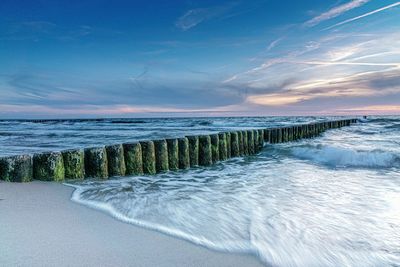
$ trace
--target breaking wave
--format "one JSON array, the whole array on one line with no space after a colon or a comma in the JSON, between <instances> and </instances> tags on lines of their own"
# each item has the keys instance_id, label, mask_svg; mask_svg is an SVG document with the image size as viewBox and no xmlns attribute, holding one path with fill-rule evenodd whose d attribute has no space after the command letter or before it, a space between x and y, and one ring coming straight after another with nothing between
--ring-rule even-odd
<instances>
[{"instance_id":1,"label":"breaking wave","mask_svg":"<svg viewBox=\"0 0 400 267\"><path fill-rule=\"evenodd\" d=\"M399 167L400 160L399 155L394 153L380 150L364 151L360 151L349 148L333 147L335 146L324 145L318 144L320 145L309 145L301 147L296 147L291 149L292 155L299 158L311 160L315 162L337 167L356 167L379 168L384 168Z\"/></svg>"}]
</instances>

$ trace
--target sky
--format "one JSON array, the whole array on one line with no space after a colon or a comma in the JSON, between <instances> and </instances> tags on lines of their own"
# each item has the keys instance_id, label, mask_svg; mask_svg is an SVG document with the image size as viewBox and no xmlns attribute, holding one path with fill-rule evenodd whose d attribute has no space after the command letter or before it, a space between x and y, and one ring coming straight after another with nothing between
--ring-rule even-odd
<instances>
[{"instance_id":1,"label":"sky","mask_svg":"<svg viewBox=\"0 0 400 267\"><path fill-rule=\"evenodd\" d=\"M50 0L0 0L0 118L41 118L205 116L327 115L400 114L400 2L385 0L253 0L217 1L201 0L162 1Z\"/></svg>"}]
</instances>

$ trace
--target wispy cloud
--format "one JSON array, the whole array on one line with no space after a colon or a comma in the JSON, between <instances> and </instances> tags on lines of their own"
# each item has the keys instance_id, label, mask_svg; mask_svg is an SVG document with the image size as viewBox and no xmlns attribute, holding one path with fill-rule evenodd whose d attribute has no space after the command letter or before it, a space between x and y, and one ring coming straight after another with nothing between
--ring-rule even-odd
<instances>
[{"instance_id":1,"label":"wispy cloud","mask_svg":"<svg viewBox=\"0 0 400 267\"><path fill-rule=\"evenodd\" d=\"M238 4L226 4L228 5L210 7L204 8L197 8L189 10L184 14L175 22L175 26L180 29L186 31L202 23L211 19L225 15L234 8Z\"/></svg>"},{"instance_id":2,"label":"wispy cloud","mask_svg":"<svg viewBox=\"0 0 400 267\"><path fill-rule=\"evenodd\" d=\"M336 17L339 16L344 13L353 9L361 6L365 4L371 0L352 0L352 1L335 7L311 19L304 23L304 26L311 27L315 26L322 22Z\"/></svg>"},{"instance_id":3,"label":"wispy cloud","mask_svg":"<svg viewBox=\"0 0 400 267\"><path fill-rule=\"evenodd\" d=\"M273 41L268 45L267 50L268 51L269 51L276 47L284 38L285 37L281 37Z\"/></svg>"},{"instance_id":4,"label":"wispy cloud","mask_svg":"<svg viewBox=\"0 0 400 267\"><path fill-rule=\"evenodd\" d=\"M260 65L226 79L222 83L233 88L240 88L247 91L245 105L256 105L263 109L272 110L283 106L285 109L296 108L307 110L307 107L314 109L327 110L323 105L330 105L330 113L354 101L361 99L368 101L379 98L383 102L400 97L400 55L398 51L399 41L399 34L395 32L387 32L379 35L362 35L342 34L338 35L330 34L312 42L307 42L295 48L291 47L288 53L279 57L269 58ZM341 99L340 105L335 103L336 99Z\"/></svg>"},{"instance_id":5,"label":"wispy cloud","mask_svg":"<svg viewBox=\"0 0 400 267\"><path fill-rule=\"evenodd\" d=\"M400 5L400 2L397 2L392 4L372 11L356 17L351 18L335 24L331 26L326 28L325 30L331 29L337 27L360 19L366 17L383 11Z\"/></svg>"}]
</instances>

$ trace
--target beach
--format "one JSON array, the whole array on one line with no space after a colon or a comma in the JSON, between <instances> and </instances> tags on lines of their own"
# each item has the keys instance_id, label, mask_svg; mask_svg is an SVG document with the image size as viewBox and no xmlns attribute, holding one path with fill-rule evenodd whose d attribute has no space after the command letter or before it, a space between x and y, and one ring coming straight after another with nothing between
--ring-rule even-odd
<instances>
[{"instance_id":1,"label":"beach","mask_svg":"<svg viewBox=\"0 0 400 267\"><path fill-rule=\"evenodd\" d=\"M75 203L69 200L74 189L59 183L35 181L31 183L21 184L0 182L0 266L262 266L261 262L254 256L245 254L237 254L214 251L177 238L171 237L161 233L141 228L134 225L121 222L106 214Z\"/></svg>"}]
</instances>

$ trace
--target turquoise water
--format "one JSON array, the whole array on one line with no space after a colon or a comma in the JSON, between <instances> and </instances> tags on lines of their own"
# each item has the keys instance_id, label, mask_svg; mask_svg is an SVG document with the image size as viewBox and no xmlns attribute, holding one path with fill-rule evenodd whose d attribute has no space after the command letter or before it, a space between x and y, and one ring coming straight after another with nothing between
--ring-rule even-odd
<instances>
[{"instance_id":1,"label":"turquoise water","mask_svg":"<svg viewBox=\"0 0 400 267\"><path fill-rule=\"evenodd\" d=\"M104 211L120 220L173 235L212 249L253 254L268 266L399 266L400 260L400 117L395 117L370 119L362 123L326 132L321 137L283 144L266 145L261 153L251 157L232 159L208 168L201 168L185 171L167 173L149 177L144 176L118 178L106 181L85 181L72 184L76 189L72 197L73 201Z\"/></svg>"}]
</instances>

